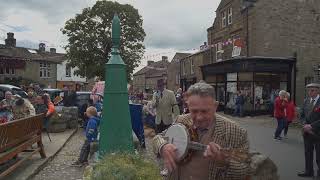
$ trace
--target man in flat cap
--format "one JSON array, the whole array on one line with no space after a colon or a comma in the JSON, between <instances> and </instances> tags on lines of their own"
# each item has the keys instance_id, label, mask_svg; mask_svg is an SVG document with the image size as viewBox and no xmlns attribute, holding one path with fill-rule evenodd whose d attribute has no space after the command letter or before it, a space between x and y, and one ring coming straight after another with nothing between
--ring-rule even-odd
<instances>
[{"instance_id":1,"label":"man in flat cap","mask_svg":"<svg viewBox=\"0 0 320 180\"><path fill-rule=\"evenodd\" d=\"M316 152L316 162L318 167L317 174L317 178L320 179L320 100L319 96L320 88L320 84L316 83L311 83L306 86L308 94L308 98L305 99L302 109L301 113L301 117L304 124L303 127L303 134L305 154L305 171L301 173L298 173L298 176L303 177L313 177L314 175L313 160L314 148Z\"/></svg>"}]
</instances>

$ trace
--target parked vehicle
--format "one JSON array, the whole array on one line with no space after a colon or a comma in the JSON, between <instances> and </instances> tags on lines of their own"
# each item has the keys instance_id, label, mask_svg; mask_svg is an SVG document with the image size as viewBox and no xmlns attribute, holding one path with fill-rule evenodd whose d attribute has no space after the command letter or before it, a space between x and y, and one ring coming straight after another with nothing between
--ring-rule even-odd
<instances>
[{"instance_id":1,"label":"parked vehicle","mask_svg":"<svg viewBox=\"0 0 320 180\"><path fill-rule=\"evenodd\" d=\"M61 89L51 89L47 88L49 89L43 89L43 93L44 92L49 94L52 101L58 96L60 96L60 93L63 92Z\"/></svg>"},{"instance_id":2,"label":"parked vehicle","mask_svg":"<svg viewBox=\"0 0 320 180\"><path fill-rule=\"evenodd\" d=\"M92 93L91 92L79 91L77 92L76 93L77 97L76 98L76 104L79 109L81 108L83 104L87 103L91 97ZM99 93L97 93L95 94L99 97L100 101L103 101L103 95Z\"/></svg>"},{"instance_id":3,"label":"parked vehicle","mask_svg":"<svg viewBox=\"0 0 320 180\"><path fill-rule=\"evenodd\" d=\"M20 88L12 85L6 84L0 84L0 101L5 98L5 93L6 91L10 91L13 95L19 95L21 97L26 98L28 97L27 93Z\"/></svg>"}]
</instances>

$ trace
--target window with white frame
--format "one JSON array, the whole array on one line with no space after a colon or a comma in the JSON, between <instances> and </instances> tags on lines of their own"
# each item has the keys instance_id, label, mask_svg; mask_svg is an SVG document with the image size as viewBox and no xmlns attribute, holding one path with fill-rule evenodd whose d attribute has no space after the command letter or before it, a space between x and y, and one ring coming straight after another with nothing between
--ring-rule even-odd
<instances>
[{"instance_id":1,"label":"window with white frame","mask_svg":"<svg viewBox=\"0 0 320 180\"><path fill-rule=\"evenodd\" d=\"M190 64L190 71L192 75L194 72L194 63L193 59L191 59Z\"/></svg>"},{"instance_id":2,"label":"window with white frame","mask_svg":"<svg viewBox=\"0 0 320 180\"><path fill-rule=\"evenodd\" d=\"M15 70L16 69L7 67L5 68L0 68L0 74L5 75L3 74L10 75L15 75Z\"/></svg>"},{"instance_id":3,"label":"window with white frame","mask_svg":"<svg viewBox=\"0 0 320 180\"><path fill-rule=\"evenodd\" d=\"M41 62L43 63L39 63L40 65L40 69L39 67L40 71L39 72L40 78L50 78L51 76L51 66L50 64L46 62Z\"/></svg>"},{"instance_id":4,"label":"window with white frame","mask_svg":"<svg viewBox=\"0 0 320 180\"><path fill-rule=\"evenodd\" d=\"M178 84L179 84L180 80L180 74L178 73L176 74L175 83Z\"/></svg>"},{"instance_id":5,"label":"window with white frame","mask_svg":"<svg viewBox=\"0 0 320 180\"><path fill-rule=\"evenodd\" d=\"M232 24L232 8L231 6L228 10L228 25Z\"/></svg>"},{"instance_id":6,"label":"window with white frame","mask_svg":"<svg viewBox=\"0 0 320 180\"><path fill-rule=\"evenodd\" d=\"M186 74L185 65L185 61L182 61L182 70L184 76Z\"/></svg>"},{"instance_id":7,"label":"window with white frame","mask_svg":"<svg viewBox=\"0 0 320 180\"><path fill-rule=\"evenodd\" d=\"M66 74L65 72L66 76L67 77L71 77L71 67L70 66L66 66Z\"/></svg>"},{"instance_id":8,"label":"window with white frame","mask_svg":"<svg viewBox=\"0 0 320 180\"><path fill-rule=\"evenodd\" d=\"M222 19L222 27L226 27L227 26L227 22L226 11L224 11L221 13Z\"/></svg>"}]
</instances>

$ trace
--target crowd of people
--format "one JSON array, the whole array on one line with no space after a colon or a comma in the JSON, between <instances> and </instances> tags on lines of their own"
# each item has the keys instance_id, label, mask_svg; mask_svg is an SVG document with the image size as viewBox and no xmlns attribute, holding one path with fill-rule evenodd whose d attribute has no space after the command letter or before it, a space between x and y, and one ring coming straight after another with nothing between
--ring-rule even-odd
<instances>
[{"instance_id":1,"label":"crowd of people","mask_svg":"<svg viewBox=\"0 0 320 180\"><path fill-rule=\"evenodd\" d=\"M17 95L13 95L10 91L6 91L5 94L5 99L3 99L0 103L0 123L6 123L15 120L28 117L33 116L40 113L45 113L47 118L49 118L54 112L55 111L54 106L50 99L49 95L45 93L40 95L36 94L31 97L27 98L23 98ZM44 125L46 121L47 120L44 120Z\"/></svg>"}]
</instances>

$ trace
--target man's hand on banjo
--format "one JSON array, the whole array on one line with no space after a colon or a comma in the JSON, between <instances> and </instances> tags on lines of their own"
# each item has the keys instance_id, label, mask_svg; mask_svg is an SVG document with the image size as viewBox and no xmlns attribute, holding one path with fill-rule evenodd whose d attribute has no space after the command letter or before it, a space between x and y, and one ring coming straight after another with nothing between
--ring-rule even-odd
<instances>
[{"instance_id":1,"label":"man's hand on banjo","mask_svg":"<svg viewBox=\"0 0 320 180\"><path fill-rule=\"evenodd\" d=\"M161 155L164 160L164 164L167 169L168 169L170 173L171 172L177 167L176 162L177 157L176 153L177 149L175 145L171 144L167 144L165 145L161 148Z\"/></svg>"},{"instance_id":2,"label":"man's hand on banjo","mask_svg":"<svg viewBox=\"0 0 320 180\"><path fill-rule=\"evenodd\" d=\"M225 163L226 162L226 158L227 158L225 154L221 151L221 146L213 142L212 142L208 144L207 147L206 151L204 152L204 156L213 160L221 163Z\"/></svg>"}]
</instances>

